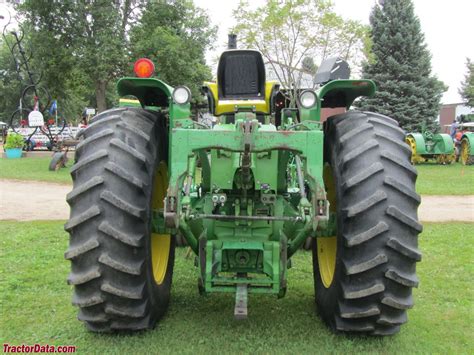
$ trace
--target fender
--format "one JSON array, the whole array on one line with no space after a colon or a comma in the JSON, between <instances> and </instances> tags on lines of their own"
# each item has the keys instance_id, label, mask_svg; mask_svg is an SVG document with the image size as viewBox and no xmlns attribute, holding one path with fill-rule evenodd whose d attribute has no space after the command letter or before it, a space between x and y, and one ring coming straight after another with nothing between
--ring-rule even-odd
<instances>
[{"instance_id":1,"label":"fender","mask_svg":"<svg viewBox=\"0 0 474 355\"><path fill-rule=\"evenodd\" d=\"M371 80L335 80L329 82L318 90L317 94L321 101L321 108L327 108L344 107L348 110L356 98L363 96L372 96L376 90L376 84Z\"/></svg>"},{"instance_id":2,"label":"fender","mask_svg":"<svg viewBox=\"0 0 474 355\"><path fill-rule=\"evenodd\" d=\"M180 105L173 102L172 95L174 88L158 79L152 78L146 78L126 77L119 80L117 84L117 91L120 97L129 96L133 96L140 101L141 106L144 108L169 108L170 118L173 119L190 118L190 103L186 104Z\"/></svg>"},{"instance_id":3,"label":"fender","mask_svg":"<svg viewBox=\"0 0 474 355\"><path fill-rule=\"evenodd\" d=\"M406 136L414 139L416 144L416 154L420 155L423 154L427 154L425 140L422 134L420 133L411 133Z\"/></svg>"},{"instance_id":4,"label":"fender","mask_svg":"<svg viewBox=\"0 0 474 355\"><path fill-rule=\"evenodd\" d=\"M435 134L433 139L435 143L433 154L450 154L454 153L454 144L452 139L450 135L446 134Z\"/></svg>"}]
</instances>

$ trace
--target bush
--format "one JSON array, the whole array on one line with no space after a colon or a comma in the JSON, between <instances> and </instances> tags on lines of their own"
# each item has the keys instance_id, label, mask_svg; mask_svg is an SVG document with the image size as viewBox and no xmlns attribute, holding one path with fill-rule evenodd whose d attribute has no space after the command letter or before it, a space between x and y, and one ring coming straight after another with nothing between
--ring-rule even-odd
<instances>
[{"instance_id":1,"label":"bush","mask_svg":"<svg viewBox=\"0 0 474 355\"><path fill-rule=\"evenodd\" d=\"M6 144L4 145L4 149L9 149L22 148L24 145L24 140L22 136L22 135L15 133L9 133L6 140Z\"/></svg>"}]
</instances>

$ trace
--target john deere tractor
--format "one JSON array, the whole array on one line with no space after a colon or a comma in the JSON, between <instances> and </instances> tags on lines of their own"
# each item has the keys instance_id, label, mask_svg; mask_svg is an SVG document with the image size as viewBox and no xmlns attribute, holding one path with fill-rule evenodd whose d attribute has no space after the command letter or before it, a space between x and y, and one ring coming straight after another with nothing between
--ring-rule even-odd
<instances>
[{"instance_id":1,"label":"john deere tractor","mask_svg":"<svg viewBox=\"0 0 474 355\"><path fill-rule=\"evenodd\" d=\"M280 92L277 83L266 80L264 61L259 51L230 49L221 54L217 71L217 81L203 84L210 110L219 122L211 128L193 119L190 109L191 91L183 86L173 87L152 77L154 66L147 58L135 62L136 77L122 78L117 84L119 96L138 99L141 107L121 107L98 114L83 132L71 172L74 184L67 198L72 214L64 227L70 234L70 246L64 255L73 265L67 282L74 286L73 304L79 307L78 317L93 332L151 329L168 309L175 254L175 233L181 233L196 256L197 289L201 294L232 293L235 298L234 318L247 318L249 295L266 294L282 298L291 286L291 259L309 236L313 238L312 246L315 298L318 313L332 330L374 335L393 335L407 319L407 310L413 306L412 288L419 286L414 264L422 258L417 246L417 235L423 230L416 213L421 198L415 192L416 169L410 164L411 150L404 142L405 134L394 119L375 113L350 110L321 122L323 108L342 107L349 109L356 97L372 95L377 89L372 81L341 79L338 73L343 63L333 59L321 64L317 77L322 86L317 90L299 90L297 107L276 111L275 99Z\"/></svg>"},{"instance_id":2,"label":"john deere tractor","mask_svg":"<svg viewBox=\"0 0 474 355\"><path fill-rule=\"evenodd\" d=\"M459 159L463 165L474 165L474 114L468 114L466 115L462 115L461 119L461 123L459 125L459 132L456 136L455 140L459 157ZM460 134L460 138L458 141L459 136Z\"/></svg>"},{"instance_id":3,"label":"john deere tractor","mask_svg":"<svg viewBox=\"0 0 474 355\"><path fill-rule=\"evenodd\" d=\"M453 140L449 134L439 133L434 133L424 128L422 133L409 133L406 137L406 142L412 151L412 156L411 160L413 164L422 163L431 160L435 161L439 164L451 164L456 160L455 147Z\"/></svg>"}]
</instances>

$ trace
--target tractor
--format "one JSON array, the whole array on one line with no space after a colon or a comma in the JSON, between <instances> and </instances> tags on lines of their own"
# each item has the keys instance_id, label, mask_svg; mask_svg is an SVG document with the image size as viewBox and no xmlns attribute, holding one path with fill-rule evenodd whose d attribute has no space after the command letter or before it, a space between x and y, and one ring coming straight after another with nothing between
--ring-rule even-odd
<instances>
[{"instance_id":1,"label":"tractor","mask_svg":"<svg viewBox=\"0 0 474 355\"><path fill-rule=\"evenodd\" d=\"M422 129L422 133L409 133L406 137L406 142L412 151L412 159L411 157L412 164L416 164L425 162L429 160L434 160L439 164L451 164L456 160L455 147L453 140L449 134L441 133L433 133L427 129Z\"/></svg>"},{"instance_id":2,"label":"tractor","mask_svg":"<svg viewBox=\"0 0 474 355\"><path fill-rule=\"evenodd\" d=\"M460 162L464 165L474 165L474 114L468 114L466 115L462 115L461 122L458 127L458 131L455 138L456 146L456 150L458 154Z\"/></svg>"},{"instance_id":3,"label":"tractor","mask_svg":"<svg viewBox=\"0 0 474 355\"><path fill-rule=\"evenodd\" d=\"M460 125L463 132L460 145L460 160L463 165L474 165L474 122L465 123Z\"/></svg>"},{"instance_id":4,"label":"tractor","mask_svg":"<svg viewBox=\"0 0 474 355\"><path fill-rule=\"evenodd\" d=\"M330 59L322 63L316 77L320 85L319 89L298 90L297 107L277 109L274 99L280 90L278 83L266 80L265 65L260 51L229 48L219 57L216 82L204 82L203 90L217 123L211 127L197 121L190 113L191 91L185 86L173 87L153 77L154 64L144 57L134 64L135 77L124 77L117 82L119 97L138 100L140 107L119 107L98 114L82 132L71 171L74 187L66 197L72 211L64 229L70 234L70 245L64 256L72 263L67 282L74 287L72 303L78 307L78 318L93 332L134 331L153 328L169 306L175 255L175 234L182 234L195 256L197 290L209 300L213 293L231 293L235 301L233 316L237 321L249 317L249 299L254 293L282 298L291 286L291 260L308 238L312 237L312 256L316 309L329 328L336 332L369 335L392 335L407 321L407 310L413 306L412 288L418 286L415 263L422 259L416 241L423 228L416 217L420 198L415 191L417 172L411 163L411 149L404 143L405 133L395 120L381 114L349 110L356 97L373 95L377 88L371 80L350 80L339 76L343 61ZM321 110L334 107L346 109L323 122Z\"/></svg>"}]
</instances>

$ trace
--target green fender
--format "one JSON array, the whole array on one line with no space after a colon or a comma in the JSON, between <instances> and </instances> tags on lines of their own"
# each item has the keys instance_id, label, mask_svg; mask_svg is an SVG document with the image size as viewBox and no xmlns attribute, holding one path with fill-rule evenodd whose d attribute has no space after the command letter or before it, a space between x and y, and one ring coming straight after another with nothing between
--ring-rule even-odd
<instances>
[{"instance_id":1,"label":"green fender","mask_svg":"<svg viewBox=\"0 0 474 355\"><path fill-rule=\"evenodd\" d=\"M414 139L416 144L416 154L420 155L425 154L427 154L425 142L425 140L422 134L420 133L411 133L407 135L407 138L410 137Z\"/></svg>"},{"instance_id":2,"label":"green fender","mask_svg":"<svg viewBox=\"0 0 474 355\"><path fill-rule=\"evenodd\" d=\"M169 108L169 112L171 120L191 117L190 116L190 103L180 105L175 103L172 98L172 95L174 88L162 81L155 78L148 78L126 77L119 80L117 84L117 92L120 97L129 96L134 96L139 100L142 107L156 107Z\"/></svg>"},{"instance_id":3,"label":"green fender","mask_svg":"<svg viewBox=\"0 0 474 355\"><path fill-rule=\"evenodd\" d=\"M433 149L432 154L453 154L455 149L453 141L450 135L446 134L435 134L433 140L435 143Z\"/></svg>"},{"instance_id":4,"label":"green fender","mask_svg":"<svg viewBox=\"0 0 474 355\"><path fill-rule=\"evenodd\" d=\"M470 148L469 153L469 155L474 155L474 132L467 132L463 134L462 139L461 141L465 139L467 139L469 143Z\"/></svg>"},{"instance_id":5,"label":"green fender","mask_svg":"<svg viewBox=\"0 0 474 355\"><path fill-rule=\"evenodd\" d=\"M345 107L349 109L355 99L361 96L372 96L376 90L376 84L371 80L334 80L326 84L317 91L317 95L321 100L321 107Z\"/></svg>"},{"instance_id":6,"label":"green fender","mask_svg":"<svg viewBox=\"0 0 474 355\"><path fill-rule=\"evenodd\" d=\"M173 88L160 80L153 78L146 78L126 77L119 80L117 84L117 91L120 97L131 95L137 98L143 106L155 106L162 107L169 106L169 101L172 94Z\"/></svg>"}]
</instances>

